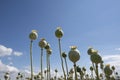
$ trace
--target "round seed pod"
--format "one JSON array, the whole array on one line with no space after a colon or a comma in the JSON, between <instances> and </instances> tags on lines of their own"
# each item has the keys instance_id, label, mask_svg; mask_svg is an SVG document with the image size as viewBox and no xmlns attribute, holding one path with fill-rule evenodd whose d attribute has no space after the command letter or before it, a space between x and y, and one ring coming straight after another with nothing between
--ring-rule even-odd
<instances>
[{"instance_id":1,"label":"round seed pod","mask_svg":"<svg viewBox=\"0 0 120 80\"><path fill-rule=\"evenodd\" d=\"M90 55L91 55L95 53L96 55L98 52L98 51L94 49L91 47L90 47L87 52L89 56Z\"/></svg>"},{"instance_id":2,"label":"round seed pod","mask_svg":"<svg viewBox=\"0 0 120 80\"><path fill-rule=\"evenodd\" d=\"M68 56L69 54L69 59L74 63L78 61L80 58L80 53L76 46L71 46L71 51L70 49Z\"/></svg>"},{"instance_id":3,"label":"round seed pod","mask_svg":"<svg viewBox=\"0 0 120 80\"><path fill-rule=\"evenodd\" d=\"M106 65L104 69L104 73L109 76L112 74L112 70L110 69L110 65Z\"/></svg>"},{"instance_id":4,"label":"round seed pod","mask_svg":"<svg viewBox=\"0 0 120 80\"><path fill-rule=\"evenodd\" d=\"M55 70L56 74L58 71L56 68Z\"/></svg>"},{"instance_id":5,"label":"round seed pod","mask_svg":"<svg viewBox=\"0 0 120 80\"><path fill-rule=\"evenodd\" d=\"M47 45L45 47L46 51L48 49L50 49L50 44L48 42Z\"/></svg>"},{"instance_id":6,"label":"round seed pod","mask_svg":"<svg viewBox=\"0 0 120 80\"><path fill-rule=\"evenodd\" d=\"M90 70L93 71L93 67L91 66L90 65Z\"/></svg>"},{"instance_id":7,"label":"round seed pod","mask_svg":"<svg viewBox=\"0 0 120 80\"><path fill-rule=\"evenodd\" d=\"M38 38L38 35L36 30L31 30L33 31L29 34L29 38L32 40L34 40Z\"/></svg>"},{"instance_id":8,"label":"round seed pod","mask_svg":"<svg viewBox=\"0 0 120 80\"><path fill-rule=\"evenodd\" d=\"M115 67L113 66L111 67L114 72L115 68Z\"/></svg>"},{"instance_id":9,"label":"round seed pod","mask_svg":"<svg viewBox=\"0 0 120 80\"><path fill-rule=\"evenodd\" d=\"M46 40L43 38L42 38L39 43L39 46L42 48L44 48L47 44Z\"/></svg>"},{"instance_id":10,"label":"round seed pod","mask_svg":"<svg viewBox=\"0 0 120 80\"><path fill-rule=\"evenodd\" d=\"M92 62L97 64L100 63L101 63L102 59L100 55L93 53L95 54L92 54L90 58Z\"/></svg>"},{"instance_id":11,"label":"round seed pod","mask_svg":"<svg viewBox=\"0 0 120 80\"><path fill-rule=\"evenodd\" d=\"M6 72L6 74L4 76L5 79L9 79L10 77L8 72Z\"/></svg>"},{"instance_id":12,"label":"round seed pod","mask_svg":"<svg viewBox=\"0 0 120 80\"><path fill-rule=\"evenodd\" d=\"M50 48L48 49L47 50L47 54L51 55L52 51L52 49Z\"/></svg>"},{"instance_id":13,"label":"round seed pod","mask_svg":"<svg viewBox=\"0 0 120 80\"><path fill-rule=\"evenodd\" d=\"M57 27L56 32L55 30L55 35L57 38L61 38L63 35L63 31L61 27Z\"/></svg>"},{"instance_id":14,"label":"round seed pod","mask_svg":"<svg viewBox=\"0 0 120 80\"><path fill-rule=\"evenodd\" d=\"M82 69L85 73L86 69L84 66Z\"/></svg>"},{"instance_id":15,"label":"round seed pod","mask_svg":"<svg viewBox=\"0 0 120 80\"><path fill-rule=\"evenodd\" d=\"M62 57L65 58L67 57L67 54L64 52L62 52Z\"/></svg>"},{"instance_id":16,"label":"round seed pod","mask_svg":"<svg viewBox=\"0 0 120 80\"><path fill-rule=\"evenodd\" d=\"M80 67L78 65L77 68L76 66L77 72L81 72L82 71Z\"/></svg>"}]
</instances>

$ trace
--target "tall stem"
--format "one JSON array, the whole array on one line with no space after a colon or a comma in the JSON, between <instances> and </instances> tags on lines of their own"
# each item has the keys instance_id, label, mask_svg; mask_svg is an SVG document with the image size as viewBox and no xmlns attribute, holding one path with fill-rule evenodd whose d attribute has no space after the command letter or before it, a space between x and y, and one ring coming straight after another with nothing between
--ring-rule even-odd
<instances>
[{"instance_id":1,"label":"tall stem","mask_svg":"<svg viewBox=\"0 0 120 80\"><path fill-rule=\"evenodd\" d=\"M77 72L76 67L76 63L74 63L74 67L75 75L75 80L79 80L77 78Z\"/></svg>"},{"instance_id":2,"label":"tall stem","mask_svg":"<svg viewBox=\"0 0 120 80\"><path fill-rule=\"evenodd\" d=\"M97 80L100 80L99 75L98 68L98 64L96 64L96 72Z\"/></svg>"},{"instance_id":3,"label":"tall stem","mask_svg":"<svg viewBox=\"0 0 120 80\"><path fill-rule=\"evenodd\" d=\"M70 75L68 73L68 69L66 57L65 59L64 57L66 66L67 76Z\"/></svg>"},{"instance_id":4,"label":"tall stem","mask_svg":"<svg viewBox=\"0 0 120 80\"><path fill-rule=\"evenodd\" d=\"M41 80L43 79L43 71L42 64L43 60L42 62L43 52L43 48L41 48Z\"/></svg>"},{"instance_id":5,"label":"tall stem","mask_svg":"<svg viewBox=\"0 0 120 80\"><path fill-rule=\"evenodd\" d=\"M50 76L48 74L49 70L48 59L48 53L47 52L46 57L47 69L47 80L48 80L48 76Z\"/></svg>"},{"instance_id":6,"label":"tall stem","mask_svg":"<svg viewBox=\"0 0 120 80\"><path fill-rule=\"evenodd\" d=\"M64 79L66 80L66 76L63 63L62 55L61 51L61 47L60 38L58 39L59 45L59 49L61 61L62 68L64 76Z\"/></svg>"},{"instance_id":7,"label":"tall stem","mask_svg":"<svg viewBox=\"0 0 120 80\"><path fill-rule=\"evenodd\" d=\"M49 58L48 60L49 62L48 61L49 65L48 63L49 67L49 79L51 79L51 75L50 64L50 55L49 55L48 59Z\"/></svg>"},{"instance_id":8,"label":"tall stem","mask_svg":"<svg viewBox=\"0 0 120 80\"><path fill-rule=\"evenodd\" d=\"M31 39L30 46L30 56L31 68L31 80L33 80L33 71L32 58L32 43L33 41Z\"/></svg>"}]
</instances>

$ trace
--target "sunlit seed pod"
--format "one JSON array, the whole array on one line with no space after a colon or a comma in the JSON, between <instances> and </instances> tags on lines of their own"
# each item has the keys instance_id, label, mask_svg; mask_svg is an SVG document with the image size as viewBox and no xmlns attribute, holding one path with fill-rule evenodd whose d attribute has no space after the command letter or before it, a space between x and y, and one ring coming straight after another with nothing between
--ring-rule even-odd
<instances>
[{"instance_id":1,"label":"sunlit seed pod","mask_svg":"<svg viewBox=\"0 0 120 80\"><path fill-rule=\"evenodd\" d=\"M34 40L38 38L38 35L36 30L31 30L33 31L29 34L29 38L32 40Z\"/></svg>"},{"instance_id":2,"label":"sunlit seed pod","mask_svg":"<svg viewBox=\"0 0 120 80\"><path fill-rule=\"evenodd\" d=\"M6 72L6 74L4 76L5 79L9 79L9 77L10 77L8 72Z\"/></svg>"},{"instance_id":3,"label":"sunlit seed pod","mask_svg":"<svg viewBox=\"0 0 120 80\"><path fill-rule=\"evenodd\" d=\"M101 63L102 59L100 55L98 54L94 54L96 53L92 54L90 58L92 62L97 64L100 63Z\"/></svg>"},{"instance_id":4,"label":"sunlit seed pod","mask_svg":"<svg viewBox=\"0 0 120 80\"><path fill-rule=\"evenodd\" d=\"M42 38L39 43L39 46L42 48L44 48L47 44L46 40L43 38Z\"/></svg>"},{"instance_id":5,"label":"sunlit seed pod","mask_svg":"<svg viewBox=\"0 0 120 80\"><path fill-rule=\"evenodd\" d=\"M61 38L63 35L64 34L62 28L61 27L57 27L56 32L55 30L55 35L57 38Z\"/></svg>"},{"instance_id":6,"label":"sunlit seed pod","mask_svg":"<svg viewBox=\"0 0 120 80\"><path fill-rule=\"evenodd\" d=\"M50 49L50 44L48 42L47 45L45 47L46 51L48 49Z\"/></svg>"},{"instance_id":7,"label":"sunlit seed pod","mask_svg":"<svg viewBox=\"0 0 120 80\"><path fill-rule=\"evenodd\" d=\"M71 46L71 49L68 54L69 58L73 63L77 62L80 58L80 53L76 46Z\"/></svg>"},{"instance_id":8,"label":"sunlit seed pod","mask_svg":"<svg viewBox=\"0 0 120 80\"><path fill-rule=\"evenodd\" d=\"M52 49L50 48L48 49L47 50L47 54L51 55L52 51Z\"/></svg>"},{"instance_id":9,"label":"sunlit seed pod","mask_svg":"<svg viewBox=\"0 0 120 80\"><path fill-rule=\"evenodd\" d=\"M67 54L64 52L62 52L62 57L65 58L67 57Z\"/></svg>"},{"instance_id":10,"label":"sunlit seed pod","mask_svg":"<svg viewBox=\"0 0 120 80\"><path fill-rule=\"evenodd\" d=\"M112 74L112 70L110 69L110 65L106 65L104 69L104 73L109 76Z\"/></svg>"},{"instance_id":11,"label":"sunlit seed pod","mask_svg":"<svg viewBox=\"0 0 120 80\"><path fill-rule=\"evenodd\" d=\"M94 48L90 47L87 52L89 56L90 55L93 53L93 49Z\"/></svg>"}]
</instances>

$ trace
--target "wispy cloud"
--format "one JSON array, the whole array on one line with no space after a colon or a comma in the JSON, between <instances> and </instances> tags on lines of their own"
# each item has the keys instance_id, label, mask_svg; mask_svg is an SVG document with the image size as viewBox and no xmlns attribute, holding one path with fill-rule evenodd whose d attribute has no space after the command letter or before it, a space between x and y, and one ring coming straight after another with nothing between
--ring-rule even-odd
<instances>
[{"instance_id":1,"label":"wispy cloud","mask_svg":"<svg viewBox=\"0 0 120 80\"><path fill-rule=\"evenodd\" d=\"M0 45L0 56L7 56L11 55L13 50L10 48L8 48L2 45Z\"/></svg>"},{"instance_id":2,"label":"wispy cloud","mask_svg":"<svg viewBox=\"0 0 120 80\"><path fill-rule=\"evenodd\" d=\"M115 50L119 50L120 52L120 48L115 48Z\"/></svg>"},{"instance_id":3,"label":"wispy cloud","mask_svg":"<svg viewBox=\"0 0 120 80\"><path fill-rule=\"evenodd\" d=\"M16 51L12 53L16 56L20 56L24 53Z\"/></svg>"},{"instance_id":4,"label":"wispy cloud","mask_svg":"<svg viewBox=\"0 0 120 80\"><path fill-rule=\"evenodd\" d=\"M104 60L106 64L110 64L111 66L115 66L117 70L120 70L120 54L115 54L117 55L107 55L103 56L103 62Z\"/></svg>"}]
</instances>

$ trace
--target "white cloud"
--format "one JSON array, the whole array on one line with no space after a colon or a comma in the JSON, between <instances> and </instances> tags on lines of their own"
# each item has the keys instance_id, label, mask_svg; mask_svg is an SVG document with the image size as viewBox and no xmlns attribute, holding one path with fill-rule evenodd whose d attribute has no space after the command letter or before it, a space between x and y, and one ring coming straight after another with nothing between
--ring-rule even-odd
<instances>
[{"instance_id":1,"label":"white cloud","mask_svg":"<svg viewBox=\"0 0 120 80\"><path fill-rule=\"evenodd\" d=\"M0 45L0 56L7 56L11 55L13 50L10 48L8 48L2 45Z\"/></svg>"},{"instance_id":2,"label":"white cloud","mask_svg":"<svg viewBox=\"0 0 120 80\"><path fill-rule=\"evenodd\" d=\"M18 52L16 51L12 53L16 56L21 56L22 54L22 52Z\"/></svg>"},{"instance_id":3,"label":"white cloud","mask_svg":"<svg viewBox=\"0 0 120 80\"><path fill-rule=\"evenodd\" d=\"M16 67L7 65L2 63L1 59L0 61L0 72L19 72L19 71Z\"/></svg>"},{"instance_id":4,"label":"white cloud","mask_svg":"<svg viewBox=\"0 0 120 80\"><path fill-rule=\"evenodd\" d=\"M120 54L116 54L118 55L107 55L103 56L103 60L105 63L106 64L110 64L111 66L115 66L117 71L119 71L120 69Z\"/></svg>"}]
</instances>

